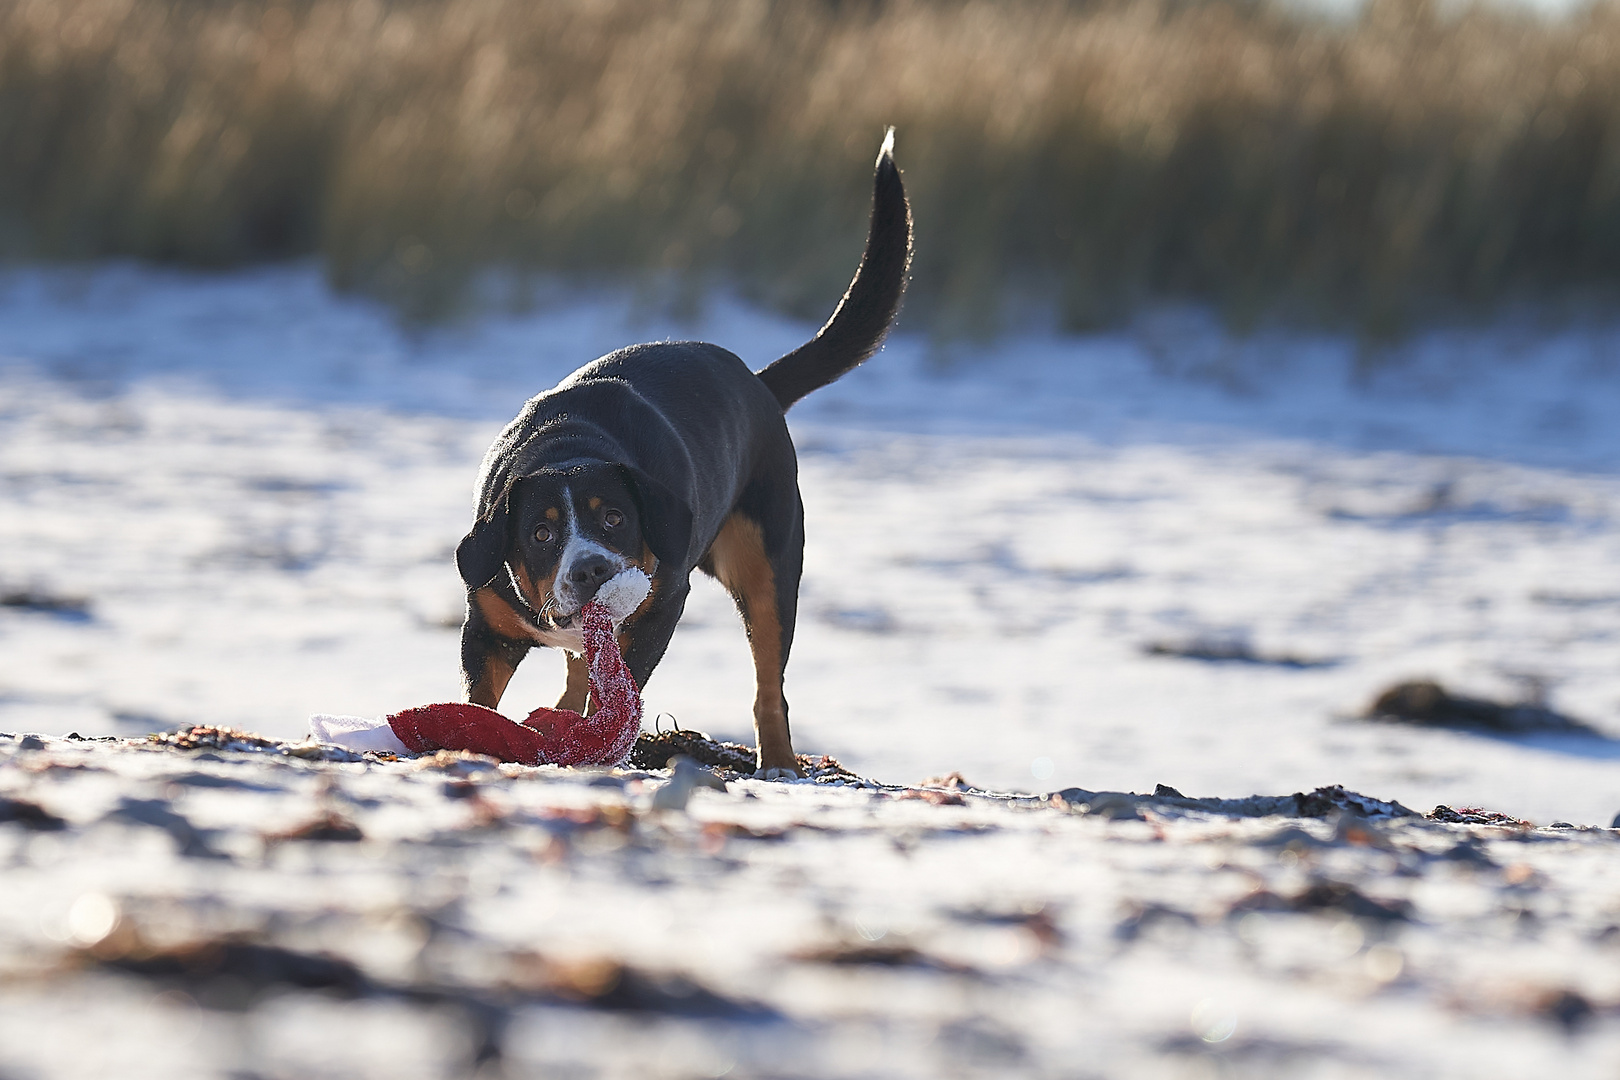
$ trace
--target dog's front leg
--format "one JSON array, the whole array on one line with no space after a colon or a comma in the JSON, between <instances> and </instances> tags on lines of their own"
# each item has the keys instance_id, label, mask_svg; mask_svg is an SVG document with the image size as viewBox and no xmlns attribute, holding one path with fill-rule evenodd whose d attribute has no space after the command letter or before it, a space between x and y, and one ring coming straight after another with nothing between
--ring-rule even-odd
<instances>
[{"instance_id":1,"label":"dog's front leg","mask_svg":"<svg viewBox=\"0 0 1620 1080\"><path fill-rule=\"evenodd\" d=\"M584 714L587 708L587 698L589 690L589 663L585 656L565 651L567 669L566 686L555 707Z\"/></svg>"},{"instance_id":2,"label":"dog's front leg","mask_svg":"<svg viewBox=\"0 0 1620 1080\"><path fill-rule=\"evenodd\" d=\"M497 707L517 667L531 646L528 642L516 641L498 634L490 627L478 605L469 604L469 611L462 628L461 659L463 694L466 701L493 709Z\"/></svg>"},{"instance_id":3,"label":"dog's front leg","mask_svg":"<svg viewBox=\"0 0 1620 1080\"><path fill-rule=\"evenodd\" d=\"M690 584L688 580L667 581L654 578L652 598L641 611L627 619L620 631L618 638L624 660L638 688L645 689L647 682L666 650L690 592Z\"/></svg>"}]
</instances>

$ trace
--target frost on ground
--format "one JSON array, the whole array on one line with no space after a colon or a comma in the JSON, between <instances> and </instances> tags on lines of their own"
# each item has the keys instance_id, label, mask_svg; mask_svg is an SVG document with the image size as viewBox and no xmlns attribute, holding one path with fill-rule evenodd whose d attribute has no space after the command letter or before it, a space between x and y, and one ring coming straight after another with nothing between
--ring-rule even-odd
<instances>
[{"instance_id":1,"label":"frost on ground","mask_svg":"<svg viewBox=\"0 0 1620 1080\"><path fill-rule=\"evenodd\" d=\"M810 533L799 629L787 682L798 751L834 755L863 777L904 784L958 770L991 791L1075 792L1077 802L906 795L906 790L736 784L668 820L641 813L652 779L241 760L47 741L0 764L14 820L1 824L10 956L44 981L9 993L0 1020L71 1040L62 988L97 1025L145 1008L166 1076L200 1075L244 1053L274 1076L363 1074L372 1058L405 1075L457 1075L496 1016L508 1062L617 1048L602 1068L694 1075L906 1075L870 1062L917 1061L944 1075L1314 1075L1470 1075L1612 1075L1617 988L1603 981L1617 921L1608 832L1241 818L1086 794L1172 788L1202 797L1287 796L1335 784L1417 809L1484 807L1505 819L1606 827L1620 807L1620 425L1620 330L1610 327L1433 334L1384 359L1331 339L1228 337L1173 311L1117 335L1068 341L1040 334L944 355L906 338L793 412ZM468 525L478 456L524 398L613 346L669 335L712 339L763 365L811 330L720 302L695 326L669 326L615 296L543 295L537 311L411 336L366 305L332 298L306 268L202 278L110 267L10 275L0 293L0 731L128 736L204 722L296 738L313 712L375 716L455 695L460 591L451 552ZM647 695L647 716L747 739L751 678L741 627L719 589L702 584ZM185 941L242 933L212 953L328 986L197 1014L197 993L97 955L64 952L98 925ZM1579 722L1562 734L1419 727L1356 718L1388 686L1427 678L1462 700L1522 702ZM510 716L556 700L562 663L533 653L503 703ZM77 1040L87 1076L111 1043ZM324 949L351 967L297 967Z\"/></svg>"},{"instance_id":2,"label":"frost on ground","mask_svg":"<svg viewBox=\"0 0 1620 1080\"><path fill-rule=\"evenodd\" d=\"M1143 798L1069 790L1043 799L960 788L734 781L658 809L667 774L526 768L448 752L415 761L328 763L278 753L0 737L0 847L7 897L0 909L0 1075L43 1078L340 1077L1377 1077L1609 1077L1620 1054L1620 917L1614 831L1439 824L1337 789L1281 799L1199 803L1167 790Z\"/></svg>"}]
</instances>

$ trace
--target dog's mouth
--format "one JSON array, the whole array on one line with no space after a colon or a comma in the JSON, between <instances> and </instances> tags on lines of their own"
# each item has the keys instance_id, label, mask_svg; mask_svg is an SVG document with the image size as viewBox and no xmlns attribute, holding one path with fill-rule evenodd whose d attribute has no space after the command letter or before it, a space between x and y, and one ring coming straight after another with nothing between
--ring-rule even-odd
<instances>
[{"instance_id":1,"label":"dog's mouth","mask_svg":"<svg viewBox=\"0 0 1620 1080\"><path fill-rule=\"evenodd\" d=\"M564 602L554 592L539 612L542 617L550 622L553 627L564 630L572 628L580 622L580 615L584 607L593 601L600 590L600 583L584 590L568 590L565 594L574 606L572 610L565 611L561 608Z\"/></svg>"},{"instance_id":2,"label":"dog's mouth","mask_svg":"<svg viewBox=\"0 0 1620 1080\"><path fill-rule=\"evenodd\" d=\"M555 629L564 630L571 628L575 623L578 612L562 612L559 607L558 599L555 593L551 593L536 612L542 621Z\"/></svg>"},{"instance_id":3,"label":"dog's mouth","mask_svg":"<svg viewBox=\"0 0 1620 1080\"><path fill-rule=\"evenodd\" d=\"M588 584L563 583L560 569L556 581L537 612L541 619L557 630L570 630L581 625L583 608L598 600L603 589L618 581L629 571L639 569L620 560L617 565L608 563L606 577L599 577ZM635 598L638 603L647 595L644 590ZM623 592L623 588L617 588L617 592Z\"/></svg>"}]
</instances>

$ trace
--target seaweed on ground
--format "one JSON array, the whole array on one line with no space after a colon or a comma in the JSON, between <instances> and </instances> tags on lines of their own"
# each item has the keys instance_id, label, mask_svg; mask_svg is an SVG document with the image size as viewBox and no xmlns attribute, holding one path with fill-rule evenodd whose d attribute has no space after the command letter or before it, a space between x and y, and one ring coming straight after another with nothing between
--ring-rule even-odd
<instances>
[{"instance_id":1,"label":"seaweed on ground","mask_svg":"<svg viewBox=\"0 0 1620 1080\"><path fill-rule=\"evenodd\" d=\"M642 769L665 769L677 756L687 756L702 765L740 775L752 775L756 770L756 750L744 744L715 739L704 733L685 729L640 734L631 752L630 765ZM831 756L798 754L797 759L800 774L821 783L866 783L863 779Z\"/></svg>"}]
</instances>

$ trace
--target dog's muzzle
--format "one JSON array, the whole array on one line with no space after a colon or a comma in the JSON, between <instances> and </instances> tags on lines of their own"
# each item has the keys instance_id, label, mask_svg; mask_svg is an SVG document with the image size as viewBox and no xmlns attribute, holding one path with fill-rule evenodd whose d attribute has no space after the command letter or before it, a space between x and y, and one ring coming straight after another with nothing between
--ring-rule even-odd
<instances>
[{"instance_id":1,"label":"dog's muzzle","mask_svg":"<svg viewBox=\"0 0 1620 1080\"><path fill-rule=\"evenodd\" d=\"M562 629L571 626L579 610L594 598L601 587L608 581L628 568L625 564L598 552L590 552L580 556L558 573L555 597L556 604L551 614L552 622Z\"/></svg>"}]
</instances>

